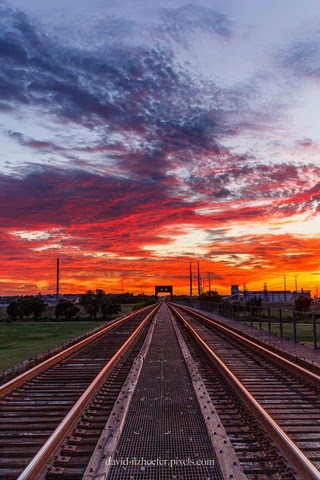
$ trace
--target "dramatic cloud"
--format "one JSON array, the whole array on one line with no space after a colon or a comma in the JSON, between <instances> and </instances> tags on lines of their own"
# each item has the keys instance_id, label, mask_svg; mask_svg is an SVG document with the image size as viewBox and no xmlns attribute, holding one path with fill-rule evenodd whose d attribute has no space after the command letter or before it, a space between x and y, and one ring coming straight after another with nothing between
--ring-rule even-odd
<instances>
[{"instance_id":1,"label":"dramatic cloud","mask_svg":"<svg viewBox=\"0 0 320 480\"><path fill-rule=\"evenodd\" d=\"M188 39L195 32L202 34L214 33L220 36L228 38L232 34L231 21L227 16L208 8L193 4L188 4L177 8L163 9L160 14L160 18L162 23L159 29L160 33L169 35L175 40L180 41Z\"/></svg>"},{"instance_id":2,"label":"dramatic cloud","mask_svg":"<svg viewBox=\"0 0 320 480\"><path fill-rule=\"evenodd\" d=\"M284 66L294 72L294 74L300 77L305 77L319 80L320 76L320 31L318 30L311 33L309 31L305 36L291 43L287 49L287 50L282 53L282 61Z\"/></svg>"}]
</instances>

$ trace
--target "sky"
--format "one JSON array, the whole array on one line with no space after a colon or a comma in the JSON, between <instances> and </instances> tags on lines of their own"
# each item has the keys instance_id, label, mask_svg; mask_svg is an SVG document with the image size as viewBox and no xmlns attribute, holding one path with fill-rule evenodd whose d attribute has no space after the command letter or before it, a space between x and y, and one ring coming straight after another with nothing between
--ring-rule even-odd
<instances>
[{"instance_id":1,"label":"sky","mask_svg":"<svg viewBox=\"0 0 320 480\"><path fill-rule=\"evenodd\" d=\"M200 262L203 286L206 291L210 272L211 287L226 295L232 284L245 285L250 289L283 289L285 274L287 288L320 289L320 181L320 6L318 0L196 0L190 3L178 0L57 0L50 2L35 0L0 1L0 295L55 292L55 258L61 258L61 291L68 293L84 292L87 288L102 288L106 291L126 291L152 293L155 285L173 285L175 294L189 293L189 262Z\"/></svg>"}]
</instances>

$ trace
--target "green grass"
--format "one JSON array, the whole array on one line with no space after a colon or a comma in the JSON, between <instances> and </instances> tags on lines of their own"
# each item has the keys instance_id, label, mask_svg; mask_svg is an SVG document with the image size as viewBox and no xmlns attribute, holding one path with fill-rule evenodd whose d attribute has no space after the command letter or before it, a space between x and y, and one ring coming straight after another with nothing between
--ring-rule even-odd
<instances>
[{"instance_id":1,"label":"green grass","mask_svg":"<svg viewBox=\"0 0 320 480\"><path fill-rule=\"evenodd\" d=\"M4 370L20 362L38 354L46 351L62 343L97 327L104 324L105 322L83 321L79 322L31 322L0 323L0 370Z\"/></svg>"},{"instance_id":2,"label":"green grass","mask_svg":"<svg viewBox=\"0 0 320 480\"><path fill-rule=\"evenodd\" d=\"M307 346L313 347L313 335L312 324L300 323L296 323L297 333L297 338L300 343L304 343ZM293 328L292 323L283 323L283 336L288 339L293 340ZM280 336L280 330L279 323L271 323L271 329L272 333L274 333L278 336ZM318 343L320 347L320 326L318 323L317 327L317 331ZM262 329L268 331L268 322L262 322ZM259 322L253 322L253 325L259 329Z\"/></svg>"}]
</instances>

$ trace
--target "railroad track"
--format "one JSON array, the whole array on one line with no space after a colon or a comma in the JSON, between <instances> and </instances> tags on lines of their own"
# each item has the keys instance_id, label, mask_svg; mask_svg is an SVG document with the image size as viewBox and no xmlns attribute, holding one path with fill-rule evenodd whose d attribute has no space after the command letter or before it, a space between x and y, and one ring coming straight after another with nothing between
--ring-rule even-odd
<instances>
[{"instance_id":1,"label":"railroad track","mask_svg":"<svg viewBox=\"0 0 320 480\"><path fill-rule=\"evenodd\" d=\"M67 349L0 387L0 480L50 478L71 479L81 478L89 459L135 357L141 347L150 322L159 307L152 306L141 310L119 320L104 329ZM74 456L68 472L66 459ZM57 464L47 472L48 464ZM60 455L53 457L58 450Z\"/></svg>"},{"instance_id":2,"label":"railroad track","mask_svg":"<svg viewBox=\"0 0 320 480\"><path fill-rule=\"evenodd\" d=\"M283 357L272 352L205 316L184 307L171 304L170 309L177 321L173 323L174 329L159 324L149 359L155 357L145 371L132 414L133 418L140 403L139 397L148 383L148 370L157 368L159 342L169 342L175 329L178 341L172 339L167 351L182 351L191 376L196 394L223 478L258 480L320 480L320 377ZM130 403L132 387L129 378L139 378L137 363L153 337L153 328L148 328L159 306L145 309L122 319L0 387L0 478L4 480L75 480L95 478L97 458L103 466L103 437L117 445L126 445L126 429L132 433L133 426L127 422L123 437L112 440L107 425L119 425L125 421ZM169 399L167 394L159 405L166 419ZM169 470L160 477L185 479L184 474L173 477ZM157 383L150 382L151 404ZM199 472L189 472L186 478L199 478ZM139 472L137 476L148 480L157 480ZM186 430L194 420L185 416ZM183 380L177 378L177 389L183 388ZM171 321L165 319L166 306L161 315L161 322ZM183 408L190 408L188 396L188 405L179 407L179 419ZM143 451L138 451L144 455L149 447L148 441ZM177 445L177 451L185 451L185 446ZM137 436L131 446L132 454L137 440ZM181 421L172 417L173 424ZM167 340L166 332L172 330ZM115 471L110 470L111 479ZM212 410L208 417L208 407Z\"/></svg>"},{"instance_id":3,"label":"railroad track","mask_svg":"<svg viewBox=\"0 0 320 480\"><path fill-rule=\"evenodd\" d=\"M260 480L287 479L315 480L320 478L320 377L309 371L260 346L207 317L184 307L170 305L171 309L178 321L180 329L193 357L196 361L211 400L216 409L248 479Z\"/></svg>"}]
</instances>

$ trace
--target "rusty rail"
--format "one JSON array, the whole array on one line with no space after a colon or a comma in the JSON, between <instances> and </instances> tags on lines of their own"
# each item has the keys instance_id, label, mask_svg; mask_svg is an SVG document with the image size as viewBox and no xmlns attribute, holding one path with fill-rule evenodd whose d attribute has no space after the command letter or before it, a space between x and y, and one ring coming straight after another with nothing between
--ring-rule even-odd
<instances>
[{"instance_id":1,"label":"rusty rail","mask_svg":"<svg viewBox=\"0 0 320 480\"><path fill-rule=\"evenodd\" d=\"M100 388L115 365L131 345L152 316L156 313L160 306L159 303L146 317L113 357L109 361L82 395L64 419L49 438L33 459L20 475L17 480L36 480L46 466L49 459L54 453L56 449L77 421L86 407Z\"/></svg>"},{"instance_id":2,"label":"rusty rail","mask_svg":"<svg viewBox=\"0 0 320 480\"><path fill-rule=\"evenodd\" d=\"M278 446L292 463L303 480L320 480L320 473L310 461L272 418L256 400L244 386L221 360L202 339L195 330L181 314L170 304L170 307L177 317L187 328L192 335L221 372L244 402L247 407L258 420ZM188 310L184 308L182 310Z\"/></svg>"},{"instance_id":3,"label":"rusty rail","mask_svg":"<svg viewBox=\"0 0 320 480\"><path fill-rule=\"evenodd\" d=\"M63 359L74 353L88 344L121 325L139 313L150 308L151 307L144 307L144 308L121 318L105 328L57 354L18 376L9 381L0 387L0 398L40 373L50 367L54 365Z\"/></svg>"}]
</instances>

